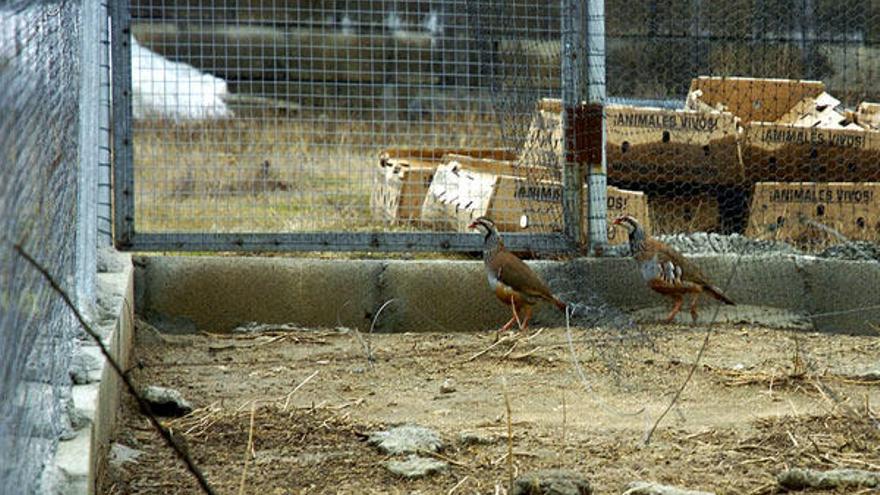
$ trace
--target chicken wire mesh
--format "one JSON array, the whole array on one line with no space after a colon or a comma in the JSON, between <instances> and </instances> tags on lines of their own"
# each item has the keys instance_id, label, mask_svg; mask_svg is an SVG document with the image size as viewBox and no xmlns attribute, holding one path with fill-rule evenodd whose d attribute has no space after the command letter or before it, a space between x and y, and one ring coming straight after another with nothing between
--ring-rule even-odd
<instances>
[{"instance_id":1,"label":"chicken wire mesh","mask_svg":"<svg viewBox=\"0 0 880 495\"><path fill-rule=\"evenodd\" d=\"M8 2L0 3L0 181L0 345L0 451L5 459L0 469L0 493L47 493L49 486L41 485L41 476L54 453L60 437L72 433L67 416L70 393L69 363L75 344L75 325L71 314L38 273L12 249L18 243L48 269L73 298L78 292L79 270L85 270L76 254L79 153L80 81L80 1Z\"/></svg>"}]
</instances>

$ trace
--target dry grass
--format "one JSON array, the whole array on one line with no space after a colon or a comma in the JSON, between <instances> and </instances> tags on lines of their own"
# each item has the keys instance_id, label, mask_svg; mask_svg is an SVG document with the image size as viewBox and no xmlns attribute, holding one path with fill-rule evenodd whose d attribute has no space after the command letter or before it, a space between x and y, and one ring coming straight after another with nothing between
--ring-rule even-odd
<instances>
[{"instance_id":1,"label":"dry grass","mask_svg":"<svg viewBox=\"0 0 880 495\"><path fill-rule=\"evenodd\" d=\"M319 230L383 230L389 227L373 220L368 206L379 151L389 146L428 147L499 147L498 129L487 115L471 114L441 122L385 124L373 121L349 121L323 116L313 119L282 120L244 119L184 125L161 121L142 122L137 125L134 137L137 226L138 232L281 232Z\"/></svg>"}]
</instances>

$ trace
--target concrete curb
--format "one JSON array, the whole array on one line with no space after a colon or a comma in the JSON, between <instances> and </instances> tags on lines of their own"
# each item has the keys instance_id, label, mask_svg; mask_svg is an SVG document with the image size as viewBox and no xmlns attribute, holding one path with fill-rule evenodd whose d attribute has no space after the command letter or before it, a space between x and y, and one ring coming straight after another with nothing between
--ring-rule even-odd
<instances>
[{"instance_id":1,"label":"concrete curb","mask_svg":"<svg viewBox=\"0 0 880 495\"><path fill-rule=\"evenodd\" d=\"M66 494L78 494L95 493L97 479L106 463L109 452L109 440L115 428L122 390L122 382L100 353L97 345L84 343L80 351L97 357L95 370L88 375L100 379L72 386L72 395L74 406L88 421L88 425L77 431L72 439L60 442L55 456L54 471L57 493ZM102 341L123 368L127 369L134 336L133 294L134 288L133 268L127 261L121 271L114 273L97 273L99 315L92 324L103 337Z\"/></svg>"},{"instance_id":2,"label":"concrete curb","mask_svg":"<svg viewBox=\"0 0 880 495\"><path fill-rule=\"evenodd\" d=\"M266 323L296 323L305 326L352 326L366 331L380 305L393 298L376 322L376 332L458 331L485 331L499 327L510 315L487 288L481 261L421 260L321 260L298 258L257 258L194 256L147 256L136 259L137 309L159 328L169 331L192 330L228 331L251 320ZM720 321L757 323L775 327L808 328L829 332L874 333L870 323L880 321L880 263L835 260L793 255L756 256L703 255L690 257L721 287L730 279L728 293L739 305L720 310ZM654 321L668 310L668 302L645 287L631 258L585 258L566 262L529 262L566 301L602 302L635 316L640 321ZM536 323L552 325L563 323L561 314L545 305L536 314ZM701 317L707 321L714 312L714 302L701 302Z\"/></svg>"}]
</instances>

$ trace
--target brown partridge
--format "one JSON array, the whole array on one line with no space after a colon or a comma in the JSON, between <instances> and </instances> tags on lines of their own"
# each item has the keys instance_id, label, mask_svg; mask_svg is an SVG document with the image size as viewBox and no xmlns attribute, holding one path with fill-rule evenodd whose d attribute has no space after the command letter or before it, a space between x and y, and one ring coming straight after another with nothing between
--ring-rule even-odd
<instances>
[{"instance_id":1,"label":"brown partridge","mask_svg":"<svg viewBox=\"0 0 880 495\"><path fill-rule=\"evenodd\" d=\"M511 307L513 316L498 332L507 331L517 321L521 330L527 328L534 306L543 300L551 303L563 311L567 305L554 296L546 284L533 270L514 254L506 250L493 221L486 217L478 217L468 227L477 230L484 236L483 258L489 284L500 301Z\"/></svg>"},{"instance_id":2,"label":"brown partridge","mask_svg":"<svg viewBox=\"0 0 880 495\"><path fill-rule=\"evenodd\" d=\"M693 294L690 311L693 321L697 321L697 305L700 295L705 292L722 302L729 305L736 304L718 288L710 282L697 266L690 262L682 255L666 244L647 235L642 227L634 217L626 215L615 219L613 224L622 227L627 230L629 237L629 246L632 255L638 263L641 275L650 288L659 293L674 298L674 305L666 320L667 323L672 322L681 309L686 294Z\"/></svg>"}]
</instances>

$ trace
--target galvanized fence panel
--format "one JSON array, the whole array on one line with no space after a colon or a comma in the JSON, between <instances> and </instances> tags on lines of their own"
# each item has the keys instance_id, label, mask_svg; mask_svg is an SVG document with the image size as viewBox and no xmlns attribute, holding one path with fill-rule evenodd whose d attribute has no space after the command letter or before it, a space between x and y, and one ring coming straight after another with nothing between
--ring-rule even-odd
<instances>
[{"instance_id":1,"label":"galvanized fence panel","mask_svg":"<svg viewBox=\"0 0 880 495\"><path fill-rule=\"evenodd\" d=\"M316 1L287 3L252 1L229 8L184 1L178 2L115 1L114 41L114 116L117 198L116 237L118 246L134 249L474 250L481 240L467 233L468 220L485 213L502 220L509 245L541 251L572 246L562 231L561 160L560 122L548 128L535 128L538 100L559 95L559 4L550 2L354 1L342 5ZM461 171L469 175L467 180L451 176Z\"/></svg>"}]
</instances>

